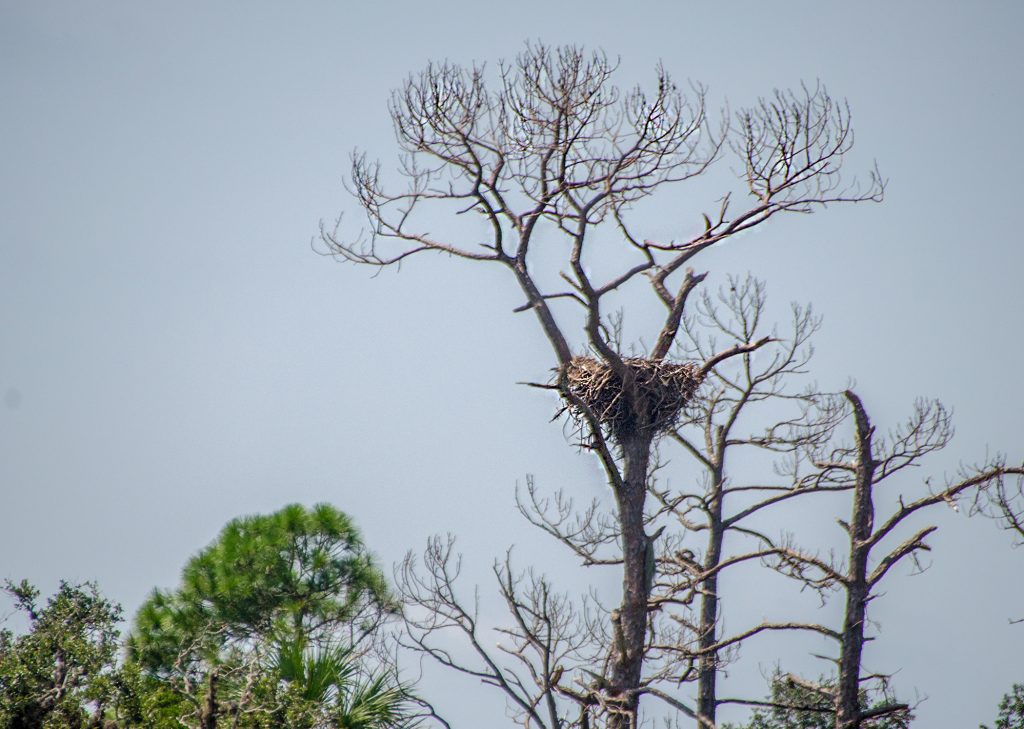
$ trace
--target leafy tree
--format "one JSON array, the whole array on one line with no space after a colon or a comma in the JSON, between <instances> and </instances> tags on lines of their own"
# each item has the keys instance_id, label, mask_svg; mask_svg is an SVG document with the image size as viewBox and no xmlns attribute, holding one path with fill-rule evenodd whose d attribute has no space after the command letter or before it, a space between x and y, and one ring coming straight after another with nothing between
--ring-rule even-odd
<instances>
[{"instance_id":1,"label":"leafy tree","mask_svg":"<svg viewBox=\"0 0 1024 729\"><path fill-rule=\"evenodd\" d=\"M999 713L993 729L1024 729L1024 684L1015 684L1010 692L1004 696L999 705ZM987 725L982 725L980 729L988 729Z\"/></svg>"},{"instance_id":2,"label":"leafy tree","mask_svg":"<svg viewBox=\"0 0 1024 729\"><path fill-rule=\"evenodd\" d=\"M8 581L4 590L14 597L17 609L29 619L29 632L16 637L10 630L0 630L0 725L14 729L22 727L84 727L91 717L102 717L106 708L116 703L119 678L114 659L120 642L117 626L121 615L121 608L102 597L92 583L76 585L63 582L44 607L39 607L39 591L24 581L16 585Z\"/></svg>"},{"instance_id":3,"label":"leafy tree","mask_svg":"<svg viewBox=\"0 0 1024 729\"><path fill-rule=\"evenodd\" d=\"M312 650L299 639L280 644L273 674L285 685L277 716L288 727L338 727L344 729L375 729L413 726L417 722L410 709L408 689L392 679L388 672L382 671L370 676L364 674L352 649L333 646Z\"/></svg>"},{"instance_id":4,"label":"leafy tree","mask_svg":"<svg viewBox=\"0 0 1024 729\"><path fill-rule=\"evenodd\" d=\"M182 585L175 591L156 590L138 611L129 645L131 654L142 666L157 673L172 671L183 651L213 659L245 645L272 643L276 636L296 635L318 644L337 639L344 630L348 644L359 644L395 609L383 575L365 549L360 534L348 516L328 504L319 504L310 509L294 503L273 514L238 518L225 526L217 540L190 560L183 571Z\"/></svg>"},{"instance_id":5,"label":"leafy tree","mask_svg":"<svg viewBox=\"0 0 1024 729\"><path fill-rule=\"evenodd\" d=\"M150 703L159 694L165 713L176 714L187 724L213 728L221 717L229 717L236 726L351 727L398 727L405 721L408 693L388 670L369 672L363 659L380 626L396 609L385 579L364 546L360 534L348 516L326 503L308 509L294 503L272 514L243 517L226 524L217 540L190 560L184 568L181 586L175 590L156 590L138 611L128 644L129 656L140 665L150 686Z\"/></svg>"}]
</instances>

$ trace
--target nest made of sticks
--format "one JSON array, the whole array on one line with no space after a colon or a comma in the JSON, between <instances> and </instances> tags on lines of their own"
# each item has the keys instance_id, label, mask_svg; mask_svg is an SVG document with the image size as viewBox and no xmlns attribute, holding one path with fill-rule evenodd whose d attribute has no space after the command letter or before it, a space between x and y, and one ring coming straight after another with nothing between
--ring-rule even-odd
<instances>
[{"instance_id":1,"label":"nest made of sticks","mask_svg":"<svg viewBox=\"0 0 1024 729\"><path fill-rule=\"evenodd\" d=\"M621 376L607 364L590 357L578 356L571 359L566 368L566 382L569 391L576 401L566 397L566 409L575 420L581 424L585 419L585 411L579 404L585 405L603 426L618 440L638 434L657 434L668 430L676 424L683 409L693 396L704 376L699 365L691 363L678 364L643 358L624 358L623 362L634 375L634 398L627 397Z\"/></svg>"}]
</instances>

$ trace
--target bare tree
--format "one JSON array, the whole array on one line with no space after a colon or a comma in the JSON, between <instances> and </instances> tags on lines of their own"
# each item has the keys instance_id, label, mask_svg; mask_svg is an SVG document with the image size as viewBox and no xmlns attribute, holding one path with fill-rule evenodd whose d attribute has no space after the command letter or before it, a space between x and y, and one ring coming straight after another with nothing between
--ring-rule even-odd
<instances>
[{"instance_id":1,"label":"bare tree","mask_svg":"<svg viewBox=\"0 0 1024 729\"><path fill-rule=\"evenodd\" d=\"M921 511L941 504L958 511L962 501L975 511L1007 491L1010 482L1020 489L1024 466L1008 466L1000 456L980 465L962 469L956 476L937 488L929 477L894 494L896 477L919 465L926 456L947 446L953 433L949 412L937 400L919 400L907 422L883 435L877 434L860 398L849 389L842 396L854 426L852 443L816 442L807 447L807 461L813 466L801 481L806 487L848 490L852 495L849 521L839 520L848 540L844 561L825 560L790 548L784 560L802 580L812 579L820 585L837 589L846 604L841 627L824 633L837 643L837 680L834 687L817 686L792 678L829 696L834 701L836 729L858 729L886 716L910 713L909 705L892 700L867 708L860 702L863 691L873 683L880 684L881 694L886 695L888 676L862 673L864 647L870 639L868 605L880 596L879 587L895 566L910 559L920 571L919 554L930 549L927 538L938 529L934 524L920 527L908 534L904 523ZM881 486L888 486L889 500L897 504L884 518L875 513Z\"/></svg>"},{"instance_id":2,"label":"bare tree","mask_svg":"<svg viewBox=\"0 0 1024 729\"><path fill-rule=\"evenodd\" d=\"M667 516L680 527L673 539L667 539L659 564L665 592L655 601L682 630L672 631L676 645L665 644L661 650L676 653L688 672L673 676L674 682L697 681L697 711L702 725L714 726L719 704L745 700L720 698L716 678L740 643L761 633L792 629L830 635L834 632L819 624L803 621L763 622L727 635L721 632L721 573L757 560L819 591L825 587L814 573L794 568L793 555L799 553L785 534L768 534L754 522L765 513L798 497L821 496L849 489L845 484L808 484L800 469L800 453L829 439L844 416L833 400L803 380L813 351L808 341L821 324L808 307L793 306L790 332L780 337L777 329L770 332L772 343L756 358L747 354L714 365L689 411L689 416L670 435L696 462L704 474L696 489L662 489L652 484L651 491L660 506L654 517ZM694 313L682 324L686 336L680 344L681 355L706 360L721 341L740 348L761 338L767 321L764 283L748 276L745 280L731 279L727 288L714 297L706 291L698 298ZM753 475L739 473L734 464L751 461L752 451L773 457ZM704 545L692 543L703 535Z\"/></svg>"},{"instance_id":3,"label":"bare tree","mask_svg":"<svg viewBox=\"0 0 1024 729\"><path fill-rule=\"evenodd\" d=\"M845 414L833 398L808 390L794 391L790 380L800 380L811 353L807 341L819 323L807 309L794 306L791 332L772 331L757 363L749 356L730 357L711 368L683 423L672 434L707 475L698 491L659 486L657 475L667 464L655 462L648 485L647 531L653 529L644 559L649 623L643 658L644 670L636 693L653 697L704 726L714 726L719 703L764 703L745 699L718 699L715 678L743 641L766 632L800 630L835 636L837 631L803 619L760 623L727 635L720 633L720 574L758 560L821 591L830 586L795 560L806 555L782 535L768 535L750 523L756 515L798 497L815 497L849 490L849 485L810 484L791 462L797 452L828 440ZM594 711L607 716L617 709L599 692L609 683L609 649L620 643L620 611L604 609L593 597L578 604L555 592L546 579L528 573L516 579L508 560L497 568L498 586L514 620L512 629L498 629L511 639L491 655L477 625L474 606L456 594L457 561L449 543L433 542L425 557L426 574L418 575L408 559L397 581L406 588L406 602L422 609L410 623L416 649L502 688L514 687L519 707L548 707L543 719L530 718L533 725L561 726L572 711L562 706L567 698L581 712L577 724ZM622 568L619 520L596 502L580 509L564 491L545 498L530 477L518 503L525 518L571 550L585 566ZM764 285L750 278L732 281L716 303L708 294L699 298L695 319L683 323L688 349L701 350L715 332L729 347L765 337ZM772 481L743 482L730 464L744 459L744 448L783 458ZM469 636L479 663L456 662L440 647L448 644L439 634L456 629ZM698 704L689 706L679 687L697 681ZM761 408L769 410L768 427L751 417ZM510 657L522 670L504 667L501 659ZM726 534L736 538L730 549L724 547ZM704 553L693 541L706 536Z\"/></svg>"},{"instance_id":4,"label":"bare tree","mask_svg":"<svg viewBox=\"0 0 1024 729\"><path fill-rule=\"evenodd\" d=\"M810 212L829 203L881 200L884 185L875 170L863 186L840 177L841 164L853 141L848 108L819 87L776 93L732 117L710 118L703 87L693 85L685 95L660 68L654 89L622 91L611 83L616 66L602 54L533 44L510 63L500 65L493 88L483 67L430 66L393 94L390 110L402 155L403 190L388 190L379 166L360 154L353 157L352 189L367 216L368 234L351 241L336 228L322 230L322 238L335 255L368 266L393 266L415 254L431 252L504 266L519 284L526 302L517 311L533 311L551 344L558 370L553 384L580 425L582 444L600 459L616 502L612 527L622 573L622 595L614 611L582 617L586 636L554 641L580 660L591 660L592 681L578 690L561 687L552 667L540 673L541 694L529 689L525 677L504 675L484 649L476 651L485 668L474 674L504 689L526 726L564 726L566 720L537 696L568 696L582 707L577 724L589 727L592 714L614 728L637 726L640 696L655 691L645 685L644 666L651 653L654 538L646 532L655 445L675 425L695 387L725 362L770 345L771 337L743 340L721 350L702 352L700 362L677 364L668 360L684 320L689 296L706 276L688 267L699 252L786 212ZM701 232L684 240L653 241L640 234L628 216L635 205L665 186L694 179L730 157L740 174L741 194L726 190L702 216ZM624 356L607 303L613 294L645 281L666 310L643 357ZM509 571L502 577L506 599L520 623L515 650L548 651L537 639L565 613L542 580L531 582L524 598ZM408 585L417 603L435 610L435 619L462 630L473 641L479 627L450 591L452 555L436 545L428 553L428 578ZM480 215L489 232L485 237L439 238L421 227L421 212L430 208ZM589 274L595 232L604 227L618 231L624 263L620 271L603 280ZM559 243L565 261L557 272L534 264L541 238L548 249ZM713 637L701 650L712 656L725 647ZM425 646L436 658L455 667L456 660ZM697 717L700 712L679 704L676 708ZM574 354L577 331L584 349Z\"/></svg>"},{"instance_id":5,"label":"bare tree","mask_svg":"<svg viewBox=\"0 0 1024 729\"><path fill-rule=\"evenodd\" d=\"M838 729L857 729L867 717L857 702L862 683L872 678L861 676L861 656L866 639L867 605L876 595L878 586L894 566L908 558L916 560L918 553L929 549L926 539L937 527L929 525L893 544L891 538L910 516L923 509L943 504L958 510L957 501L964 494L976 502L990 489L1005 493L1005 481L1012 477L1019 485L1024 467L1008 467L1001 458L972 469L963 469L959 478L906 503L901 494L898 508L876 524L874 500L875 489L883 482L907 468L917 465L923 457L946 446L953 434L949 414L939 401L920 401L904 426L891 432L887 438L876 438L873 427L859 398L849 389L845 394L854 415L856 431L854 447L834 449L826 461L818 461L823 478L853 479L854 485L853 509L850 523L844 525L849 537L849 553L846 573L836 575L846 594L846 607L840 649L836 708ZM876 709L876 716L885 709L902 710L906 707L892 706ZM881 545L882 557L873 559L872 551Z\"/></svg>"}]
</instances>

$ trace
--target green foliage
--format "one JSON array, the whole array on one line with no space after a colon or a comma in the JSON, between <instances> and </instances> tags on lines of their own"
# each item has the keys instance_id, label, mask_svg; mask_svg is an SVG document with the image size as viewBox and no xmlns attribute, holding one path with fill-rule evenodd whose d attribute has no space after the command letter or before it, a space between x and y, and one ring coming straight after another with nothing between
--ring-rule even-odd
<instances>
[{"instance_id":1,"label":"green foliage","mask_svg":"<svg viewBox=\"0 0 1024 729\"><path fill-rule=\"evenodd\" d=\"M102 598L93 584L72 585L62 582L56 594L41 609L38 603L39 592L25 581L17 585L8 581L4 590L14 597L17 609L26 615L30 623L29 632L16 637L8 630L0 631L0 725L7 727L81 727L90 717L118 703L120 677L115 664L119 633L116 627L121 615L121 608Z\"/></svg>"},{"instance_id":2,"label":"green foliage","mask_svg":"<svg viewBox=\"0 0 1024 729\"><path fill-rule=\"evenodd\" d=\"M185 725L179 719L188 714L191 708L183 697L164 682L148 675L134 662L126 660L120 668L116 677L119 707L117 714L119 721L116 725L120 727L144 727L148 729L184 729Z\"/></svg>"},{"instance_id":3,"label":"green foliage","mask_svg":"<svg viewBox=\"0 0 1024 729\"><path fill-rule=\"evenodd\" d=\"M302 639L296 639L283 642L278 646L278 652L274 668L278 677L299 690L301 699L322 703L334 698L339 687L352 682L356 674L356 665L352 658L352 650L331 646L311 651Z\"/></svg>"},{"instance_id":4,"label":"green foliage","mask_svg":"<svg viewBox=\"0 0 1024 729\"><path fill-rule=\"evenodd\" d=\"M1015 684L1012 688L1010 693L1006 694L1001 701L998 708L999 712L993 729L1024 729L1024 684ZM987 729L987 725L982 725L980 729Z\"/></svg>"},{"instance_id":5,"label":"green foliage","mask_svg":"<svg viewBox=\"0 0 1024 729\"><path fill-rule=\"evenodd\" d=\"M289 727L336 727L342 729L375 729L411 727L418 723L409 710L410 698L407 687L402 686L385 671L370 675L364 674L352 649L333 646L311 649L298 639L279 645L274 669L283 686L278 701L285 707L282 718Z\"/></svg>"},{"instance_id":6,"label":"green foliage","mask_svg":"<svg viewBox=\"0 0 1024 729\"><path fill-rule=\"evenodd\" d=\"M834 682L822 679L817 685L821 687L822 691L790 681L780 673L772 677L769 700L773 707L756 709L747 723L741 725L725 724L721 729L835 729L835 718L832 698L827 692L834 688ZM889 714L864 724L865 729L907 729L913 717L907 711ZM884 692L873 697L863 691L861 698L862 709L878 708L893 702L893 698Z\"/></svg>"},{"instance_id":7,"label":"green foliage","mask_svg":"<svg viewBox=\"0 0 1024 729\"><path fill-rule=\"evenodd\" d=\"M137 614L126 661L118 665L120 608L101 597L94 585L63 584L42 608L37 590L26 583L5 585L20 612L28 618L29 630L22 636L0 629L0 727L7 729L73 729L81 727L168 729L231 726L241 729L401 729L416 725L410 693L389 670L370 671L360 657L361 641L396 609L382 574L364 548L358 532L345 514L325 504L308 509L293 504L274 514L237 519L226 526L217 541L188 561L179 590L154 592Z\"/></svg>"},{"instance_id":8,"label":"green foliage","mask_svg":"<svg viewBox=\"0 0 1024 729\"><path fill-rule=\"evenodd\" d=\"M4 590L14 597L16 608L29 619L29 632L16 636L9 630L0 630L0 727L14 729L98 726L122 728L141 727L148 729L183 729L184 725L177 719L185 713L181 698L160 682L143 674L137 665L131 662L118 665L120 607L104 599L92 583L73 585L63 582L44 608L38 606L39 591L24 581L17 585L7 582Z\"/></svg>"},{"instance_id":9,"label":"green foliage","mask_svg":"<svg viewBox=\"0 0 1024 729\"><path fill-rule=\"evenodd\" d=\"M140 678L141 713L147 716L179 716L189 725L203 722L203 712L212 710L239 728L254 729L265 727L381 729L411 726L409 693L389 672L369 673L359 659L356 648L397 608L381 571L372 560L349 516L323 503L310 509L294 504L270 515L243 517L228 523L215 542L192 558L184 568L181 587L172 591L156 590L137 613L128 645L130 658L143 669Z\"/></svg>"},{"instance_id":10,"label":"green foliage","mask_svg":"<svg viewBox=\"0 0 1024 729\"><path fill-rule=\"evenodd\" d=\"M225 527L216 541L190 560L183 571L182 587L174 591L156 590L138 612L129 645L131 655L153 673L164 674L181 670L183 652L193 659L217 662L227 660L231 652L273 642L277 635L299 635L316 643L332 640L340 628L352 634L371 630L382 613L396 609L383 575L364 548L359 533L347 515L324 503L309 509L295 503L271 515L250 516L234 520Z\"/></svg>"},{"instance_id":11,"label":"green foliage","mask_svg":"<svg viewBox=\"0 0 1024 729\"><path fill-rule=\"evenodd\" d=\"M410 729L421 724L409 710L410 698L406 688L390 682L385 674L379 674L362 681L349 684L346 690L341 693L336 707L332 713L333 726L343 729Z\"/></svg>"}]
</instances>

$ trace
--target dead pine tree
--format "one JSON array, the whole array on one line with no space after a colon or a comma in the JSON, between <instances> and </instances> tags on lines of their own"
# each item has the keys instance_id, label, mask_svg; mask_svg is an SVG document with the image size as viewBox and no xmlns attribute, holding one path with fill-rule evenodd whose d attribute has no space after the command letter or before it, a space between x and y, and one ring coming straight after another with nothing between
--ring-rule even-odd
<instances>
[{"instance_id":1,"label":"dead pine tree","mask_svg":"<svg viewBox=\"0 0 1024 729\"><path fill-rule=\"evenodd\" d=\"M482 66L430 65L392 94L390 110L401 154L402 189L390 190L383 183L379 165L358 154L353 157L351 189L366 215L368 235L350 240L338 227L322 229L322 239L333 255L372 267L394 266L417 254L434 253L504 267L520 287L525 301L516 311L533 312L552 347L557 374L553 384L580 425L583 442L600 460L613 495L622 580L620 603L590 634L605 632L604 655L589 668L594 679L569 695L548 668L533 666L530 682L510 680L488 656L481 655L486 680L504 690L526 726L567 726L552 704L554 694L581 704L578 725L637 726L650 627L650 536L645 519L654 445L674 425L688 396L717 364L765 346L769 338L734 345L696 362L669 361L690 294L707 275L693 271L694 258L704 250L786 212L808 213L831 203L881 200L884 185L874 169L864 185L840 177L841 164L853 141L848 108L819 87L777 92L730 118L709 116L704 88L694 85L685 94L660 67L651 89L622 90L613 84L615 65L603 53L534 44L489 77ZM722 162L740 172L739 190L722 190L696 223L697 234L678 240L654 241L642 235L630 217L632 207L669 186L684 185ZM625 357L614 337L607 301L616 293L644 285L664 307L664 317L650 333L651 348L641 357ZM441 237L428 232L420 216L428 210L479 215L489 232L485 237ZM598 230L617 233L624 267L606 279L591 276L588 262L609 252L594 247ZM445 588L451 557L439 545L432 555L434 576L409 589ZM542 240L546 251L561 250L562 266L539 277L537 247ZM440 620L472 635L471 615L456 612ZM451 601L417 593L441 610L453 609ZM512 600L524 610L537 596Z\"/></svg>"},{"instance_id":2,"label":"dead pine tree","mask_svg":"<svg viewBox=\"0 0 1024 729\"><path fill-rule=\"evenodd\" d=\"M815 688L833 699L836 729L860 729L883 717L909 714L909 705L889 700L868 708L862 705L863 692L875 682L886 695L887 676L874 674L865 675L862 666L865 646L870 639L868 609L871 602L880 596L881 585L894 567L907 560L916 562L921 552L929 550L928 539L938 527L928 524L907 534L906 521L924 510L943 505L958 511L962 502L974 512L1010 493L1010 483L1020 492L1024 466L1007 466L1002 456L961 471L938 488L928 479L908 487L896 485L897 477L918 466L925 457L948 446L953 433L950 414L938 400L919 400L905 423L884 434L877 433L860 398L851 389L842 394L846 409L853 417L852 443L825 442L808 449L808 461L813 467L804 478L805 487L847 489L851 497L849 520L838 520L848 539L844 561L828 561L790 548L784 558L794 575L836 588L845 605L842 623L830 636L837 646L835 686ZM891 503L894 490L896 506L883 515L877 513L879 497L885 493ZM814 687L808 682L797 679L802 685Z\"/></svg>"},{"instance_id":3,"label":"dead pine tree","mask_svg":"<svg viewBox=\"0 0 1024 729\"><path fill-rule=\"evenodd\" d=\"M771 632L798 631L834 636L835 630L793 613L724 632L723 605L734 600L738 604L750 600L741 575L730 595L720 589L722 574L753 566L772 568L814 590L826 591L832 584L811 573L792 570L791 554L803 554L784 531L766 532L763 516L775 521L775 510L797 499L814 500L850 490L850 484L810 484L799 469L799 453L829 440L846 415L833 396L818 392L805 377L813 349L809 342L820 323L808 306L793 306L788 328L769 325L764 284L751 276L731 279L715 296L705 290L696 298L690 315L683 320L676 352L680 358L706 362L721 348L741 347L769 336L757 359L746 353L717 362L703 373L703 384L688 403L683 419L667 434L690 457L697 473L673 463L672 484L658 482L668 464L659 460L666 448L658 448L648 487L647 529L650 561L648 600L649 635L640 689L707 727L716 727L718 707L724 703L763 704L751 699L719 697L718 678L745 642ZM529 480L524 498L519 498L520 511L529 521L570 548L587 565L619 565L617 521L602 513L598 504L574 510L571 496L561 493L546 499ZM679 689L696 683L696 704L688 707ZM764 456L752 468L752 450Z\"/></svg>"},{"instance_id":4,"label":"dead pine tree","mask_svg":"<svg viewBox=\"0 0 1024 729\"><path fill-rule=\"evenodd\" d=\"M805 376L813 351L809 340L821 324L809 307L793 305L788 331L769 330L772 341L756 358L746 354L717 363L707 373L706 381L681 422L668 434L696 463L701 477L680 489L651 484L650 491L658 506L650 520L668 522L670 529L659 558L659 582L652 603L668 620L660 630L660 654L677 656L671 682L695 681L697 689L697 710L700 726L714 727L720 703L746 703L741 699L720 697L716 679L744 642L769 632L802 631L830 635L834 632L817 623L792 617L749 625L725 634L722 629L723 603L730 599L719 587L723 573L759 563L801 580L804 586L819 591L827 587L813 574L800 575L790 569L788 557L795 547L785 532L767 533L762 517L797 498L813 499L848 490L849 484L817 484L810 489L798 467L800 453L830 439L845 415L831 396L818 392ZM716 297L704 290L682 326L681 355L703 360L723 342L734 346L761 339L768 327L764 283L750 276L745 279L732 278ZM761 458L755 469L749 466L759 452ZM747 598L742 590L734 596L739 602Z\"/></svg>"}]
</instances>

